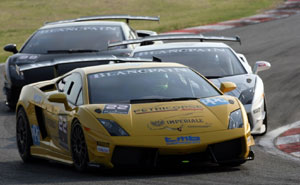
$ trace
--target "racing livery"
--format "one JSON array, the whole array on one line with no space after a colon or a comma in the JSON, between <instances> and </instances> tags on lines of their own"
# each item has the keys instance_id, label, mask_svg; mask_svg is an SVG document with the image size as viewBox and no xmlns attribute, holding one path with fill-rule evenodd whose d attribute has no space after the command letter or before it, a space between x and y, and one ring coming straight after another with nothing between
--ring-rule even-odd
<instances>
[{"instance_id":1,"label":"racing livery","mask_svg":"<svg viewBox=\"0 0 300 185\"><path fill-rule=\"evenodd\" d=\"M76 69L60 77L50 80L27 85L23 87L17 106L17 144L20 155L24 162L32 161L36 157L40 157L74 165L78 171L84 170L89 166L97 166L101 167L140 166L152 167L170 160L175 163L185 160L193 161L206 160L223 165L237 166L255 157L250 147L255 144L250 132L250 127L245 109L237 98L222 94L234 89L235 85L230 82L221 83L221 91L199 73L181 64L152 62L147 61L141 62L136 62L104 65ZM22 66L19 71L25 71L38 66Z\"/></svg>"},{"instance_id":2,"label":"racing livery","mask_svg":"<svg viewBox=\"0 0 300 185\"><path fill-rule=\"evenodd\" d=\"M256 62L253 71L244 55L236 53L234 50L224 43L218 43L221 41L241 42L240 37L223 37L207 36L192 34L173 34L169 35L162 35L146 37L141 39L131 40L115 43L111 43L110 46L121 46L125 44L134 44L160 40L184 40L185 42L166 43L158 45L140 47L133 50L132 55L133 57L146 58L158 58L162 61L167 62L178 62L193 68L198 71L211 81L218 87L220 87L221 83L229 81L234 82L237 86L236 90L226 93L229 95L237 96L244 105L246 109L253 134L265 134L267 131L267 108L264 91L264 87L262 79L257 75L258 71L268 70L271 66L269 62L261 61ZM187 40L198 40L201 42L187 42ZM205 41L217 41L215 42L203 42Z\"/></svg>"},{"instance_id":3,"label":"racing livery","mask_svg":"<svg viewBox=\"0 0 300 185\"><path fill-rule=\"evenodd\" d=\"M45 68L42 70L35 69L31 71L25 71L22 79L16 70L21 66L28 64L40 64L44 61L49 61L58 59L62 59L86 56L92 56L96 57L103 56L127 56L133 48L135 46L123 46L114 48L114 50L107 50L107 46L108 42L119 41L138 38L139 37L157 33L145 30L136 31L129 27L129 25L124 22L110 21L105 21L111 19L126 19L128 24L130 20L135 20L158 21L159 17L121 15L102 16L84 17L76 19L47 23L36 31L25 43L19 52L15 44L9 44L4 47L4 50L15 54L7 58L4 77L4 93L6 96L6 102L9 107L14 109L21 90L24 85L35 82L52 79L56 77L53 72L52 68ZM75 68L84 66L88 66L91 64L77 63L70 65L62 65L57 71L59 76Z\"/></svg>"}]
</instances>

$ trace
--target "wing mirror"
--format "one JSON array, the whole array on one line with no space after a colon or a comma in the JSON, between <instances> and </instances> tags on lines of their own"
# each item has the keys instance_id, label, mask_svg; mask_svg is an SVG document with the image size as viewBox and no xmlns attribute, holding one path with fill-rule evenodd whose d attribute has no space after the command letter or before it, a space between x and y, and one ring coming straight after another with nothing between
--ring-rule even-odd
<instances>
[{"instance_id":1,"label":"wing mirror","mask_svg":"<svg viewBox=\"0 0 300 185\"><path fill-rule=\"evenodd\" d=\"M255 64L253 71L254 74L256 74L260 71L262 71L270 69L271 65L269 62L263 61L257 61Z\"/></svg>"},{"instance_id":2,"label":"wing mirror","mask_svg":"<svg viewBox=\"0 0 300 185\"><path fill-rule=\"evenodd\" d=\"M15 54L19 52L18 51L16 45L17 44L9 44L5 46L4 45L4 49L3 47L4 51L11 52Z\"/></svg>"},{"instance_id":3,"label":"wing mirror","mask_svg":"<svg viewBox=\"0 0 300 185\"><path fill-rule=\"evenodd\" d=\"M63 93L55 93L57 94L52 94L48 97L48 101L50 102L59 103L63 103L65 107L65 108L67 111L71 111L73 109L69 106L68 101L66 95Z\"/></svg>"},{"instance_id":4,"label":"wing mirror","mask_svg":"<svg viewBox=\"0 0 300 185\"><path fill-rule=\"evenodd\" d=\"M231 82L222 82L220 88L220 90L224 93L229 92L235 89L236 89L236 84Z\"/></svg>"}]
</instances>

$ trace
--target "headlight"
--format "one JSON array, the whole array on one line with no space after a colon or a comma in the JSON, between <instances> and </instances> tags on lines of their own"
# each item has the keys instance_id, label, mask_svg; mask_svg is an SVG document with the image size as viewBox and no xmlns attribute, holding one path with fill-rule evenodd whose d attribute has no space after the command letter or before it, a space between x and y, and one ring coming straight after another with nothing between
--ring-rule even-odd
<instances>
[{"instance_id":1,"label":"headlight","mask_svg":"<svg viewBox=\"0 0 300 185\"><path fill-rule=\"evenodd\" d=\"M228 129L241 128L243 128L244 123L243 122L242 114L241 109L238 109L238 110L231 112L229 119L229 122Z\"/></svg>"},{"instance_id":2,"label":"headlight","mask_svg":"<svg viewBox=\"0 0 300 185\"><path fill-rule=\"evenodd\" d=\"M110 134L112 136L129 136L129 134L115 122L111 120L99 119L98 120L105 128Z\"/></svg>"},{"instance_id":3,"label":"headlight","mask_svg":"<svg viewBox=\"0 0 300 185\"><path fill-rule=\"evenodd\" d=\"M242 103L243 104L251 104L254 96L254 88L249 88L241 92L240 97L239 95L239 99Z\"/></svg>"}]
</instances>

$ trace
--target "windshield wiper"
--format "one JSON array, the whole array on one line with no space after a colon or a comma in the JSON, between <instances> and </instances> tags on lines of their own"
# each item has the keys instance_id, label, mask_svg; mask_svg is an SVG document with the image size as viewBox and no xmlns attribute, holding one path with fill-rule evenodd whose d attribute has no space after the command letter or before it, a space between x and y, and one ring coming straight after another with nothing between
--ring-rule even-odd
<instances>
[{"instance_id":1,"label":"windshield wiper","mask_svg":"<svg viewBox=\"0 0 300 185\"><path fill-rule=\"evenodd\" d=\"M71 49L67 50L48 50L47 52L48 54L59 53L79 53L94 52L99 52L99 50L89 49Z\"/></svg>"},{"instance_id":2,"label":"windshield wiper","mask_svg":"<svg viewBox=\"0 0 300 185\"><path fill-rule=\"evenodd\" d=\"M130 100L130 104L141 103L159 102L175 101L193 100L196 100L200 98L194 97L179 97L177 98L159 98L143 99L134 99Z\"/></svg>"}]
</instances>

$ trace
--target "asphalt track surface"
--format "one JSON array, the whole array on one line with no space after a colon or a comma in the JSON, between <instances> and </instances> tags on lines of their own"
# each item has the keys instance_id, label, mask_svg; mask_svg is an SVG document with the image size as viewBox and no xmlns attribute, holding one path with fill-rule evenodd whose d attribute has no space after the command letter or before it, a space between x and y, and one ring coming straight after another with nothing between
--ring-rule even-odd
<instances>
[{"instance_id":1,"label":"asphalt track surface","mask_svg":"<svg viewBox=\"0 0 300 185\"><path fill-rule=\"evenodd\" d=\"M253 148L256 154L255 161L249 161L240 167L228 168L205 164L197 165L186 165L178 167L166 168L154 170L111 170L107 171L94 169L86 173L78 173L72 167L52 162L42 161L32 164L23 164L18 154L15 139L15 117L14 112L9 112L5 106L3 93L1 91L0 99L0 184L281 184L300 184L300 162L292 159L268 153L263 147L258 145ZM205 35L225 35L227 36L238 35L242 38L242 45L236 44L230 44L236 51L245 54L252 67L256 61L261 60L269 61L272 65L271 70L260 73L264 81L269 114L269 129L270 131L287 124L300 120L300 64L300 14L288 18L254 25L215 32L208 33ZM263 137L255 137L256 143ZM0 79L0 84L3 84L2 79Z\"/></svg>"}]
</instances>

